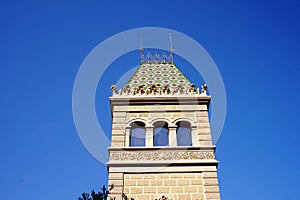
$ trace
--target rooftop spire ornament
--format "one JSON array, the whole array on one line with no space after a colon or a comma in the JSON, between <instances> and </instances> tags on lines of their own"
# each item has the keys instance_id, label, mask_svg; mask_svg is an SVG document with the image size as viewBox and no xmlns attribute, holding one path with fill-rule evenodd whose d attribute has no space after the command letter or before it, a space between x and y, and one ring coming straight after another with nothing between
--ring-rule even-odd
<instances>
[{"instance_id":1,"label":"rooftop spire ornament","mask_svg":"<svg viewBox=\"0 0 300 200\"><path fill-rule=\"evenodd\" d=\"M142 33L140 33L140 48L139 50L140 52L141 57L143 53L142 42Z\"/></svg>"},{"instance_id":2,"label":"rooftop spire ornament","mask_svg":"<svg viewBox=\"0 0 300 200\"><path fill-rule=\"evenodd\" d=\"M170 56L172 60L171 61L173 64L173 59L174 51L172 43L172 35L173 34L169 33L170 45L170 49L171 55Z\"/></svg>"},{"instance_id":3,"label":"rooftop spire ornament","mask_svg":"<svg viewBox=\"0 0 300 200\"><path fill-rule=\"evenodd\" d=\"M156 52L153 56L149 51L147 55L144 55L143 51L142 42L142 32L140 35L140 46L139 50L140 54L141 64L143 63L154 64L152 63L158 64L162 63L167 64L165 63L174 64L173 60L174 50L172 44L172 37L171 33L169 33L170 43L170 55L168 55L164 52L160 55Z\"/></svg>"}]
</instances>

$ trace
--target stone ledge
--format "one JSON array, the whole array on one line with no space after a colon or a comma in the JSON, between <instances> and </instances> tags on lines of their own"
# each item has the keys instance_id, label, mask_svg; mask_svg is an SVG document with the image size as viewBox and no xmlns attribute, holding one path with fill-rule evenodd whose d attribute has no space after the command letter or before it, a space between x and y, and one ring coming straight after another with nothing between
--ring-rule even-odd
<instances>
[{"instance_id":1,"label":"stone ledge","mask_svg":"<svg viewBox=\"0 0 300 200\"><path fill-rule=\"evenodd\" d=\"M202 160L196 161L198 160L192 161L177 161L171 160L159 161L153 162L155 161L138 161L140 162L132 161L121 162L119 161L111 161L107 162L107 166L110 167L151 167L159 167L178 166L187 166L185 165L192 166L218 166L218 161L214 159L210 159L206 160Z\"/></svg>"},{"instance_id":2,"label":"stone ledge","mask_svg":"<svg viewBox=\"0 0 300 200\"><path fill-rule=\"evenodd\" d=\"M140 150L145 151L152 151L157 150L162 151L179 150L211 150L215 151L216 147L215 145L211 145L209 146L204 147L198 146L176 146L172 147L170 146L152 147L110 147L108 148L109 152L118 151L128 151L128 152L132 151L132 152Z\"/></svg>"},{"instance_id":3,"label":"stone ledge","mask_svg":"<svg viewBox=\"0 0 300 200\"><path fill-rule=\"evenodd\" d=\"M114 172L131 173L138 173L136 172L143 173L154 173L152 172L159 173L174 173L172 172L181 173L192 172L196 173L201 172L208 172L217 171L217 163L213 163L215 164L213 166L210 162L209 165L205 165L205 164L193 166L193 165L184 166L180 165L176 166L165 165L157 166L153 165L145 166L134 165L130 166L125 166L119 165L111 166L109 169L110 172Z\"/></svg>"}]
</instances>

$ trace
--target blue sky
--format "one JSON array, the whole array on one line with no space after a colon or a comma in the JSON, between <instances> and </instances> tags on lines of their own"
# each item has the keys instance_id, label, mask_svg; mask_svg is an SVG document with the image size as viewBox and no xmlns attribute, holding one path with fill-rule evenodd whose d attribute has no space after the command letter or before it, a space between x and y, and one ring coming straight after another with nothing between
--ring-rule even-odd
<instances>
[{"instance_id":1,"label":"blue sky","mask_svg":"<svg viewBox=\"0 0 300 200\"><path fill-rule=\"evenodd\" d=\"M298 199L299 161L299 88L300 84L299 73L300 34L299 13L300 3L296 1L217 1L207 1L152 1L148 2L134 1L1 1L0 10L1 77L0 81L1 97L1 127L0 152L1 158L0 173L1 199L76 199L82 192L100 188L107 180L106 167L91 156L81 143L75 128L72 115L72 90L76 74L82 62L91 50L102 41L115 34L132 28L152 26L170 28L186 34L201 44L211 56L217 65L224 81L227 97L227 115L223 132L217 144L216 156L219 161L219 178L222 200ZM96 106L98 117L105 132L109 135L111 123L108 105L109 87L116 79L115 72L120 75L139 63L139 58L134 52L119 59L106 71L107 77L100 80L96 98ZM199 80L199 75L194 75L191 70L177 65L192 80Z\"/></svg>"}]
</instances>

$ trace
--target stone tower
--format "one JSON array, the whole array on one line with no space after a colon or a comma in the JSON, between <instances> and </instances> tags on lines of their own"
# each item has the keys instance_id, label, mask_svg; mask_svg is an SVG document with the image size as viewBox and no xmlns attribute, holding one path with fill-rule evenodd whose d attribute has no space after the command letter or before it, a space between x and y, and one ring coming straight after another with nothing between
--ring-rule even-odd
<instances>
[{"instance_id":1,"label":"stone tower","mask_svg":"<svg viewBox=\"0 0 300 200\"><path fill-rule=\"evenodd\" d=\"M145 56L141 54L141 64L124 88L117 91L115 84L111 87L113 94L110 100L112 119L112 141L109 150L109 160L107 164L109 175L109 185L114 184L114 188L111 192L111 196L120 199L122 193L135 200L151 200L158 199L164 195L169 199L178 200L219 200L220 196L217 175L217 169L218 161L214 158L215 147L212 143L208 113L209 104L211 97L206 94L206 84L202 85L201 89L195 87L182 73L173 62L173 56L154 54Z\"/></svg>"}]
</instances>

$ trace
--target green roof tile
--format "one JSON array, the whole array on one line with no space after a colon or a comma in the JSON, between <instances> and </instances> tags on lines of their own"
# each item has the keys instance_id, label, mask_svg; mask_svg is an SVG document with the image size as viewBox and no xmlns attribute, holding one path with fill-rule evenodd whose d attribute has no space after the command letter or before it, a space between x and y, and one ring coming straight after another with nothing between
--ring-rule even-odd
<instances>
[{"instance_id":1,"label":"green roof tile","mask_svg":"<svg viewBox=\"0 0 300 200\"><path fill-rule=\"evenodd\" d=\"M134 88L138 88L142 85L144 85L144 87L149 87L152 85L154 85L159 88L162 87L169 86L170 89L177 89L179 85L181 88L186 90L189 89L192 84L173 63L142 63L138 68L134 74L124 87Z\"/></svg>"}]
</instances>

